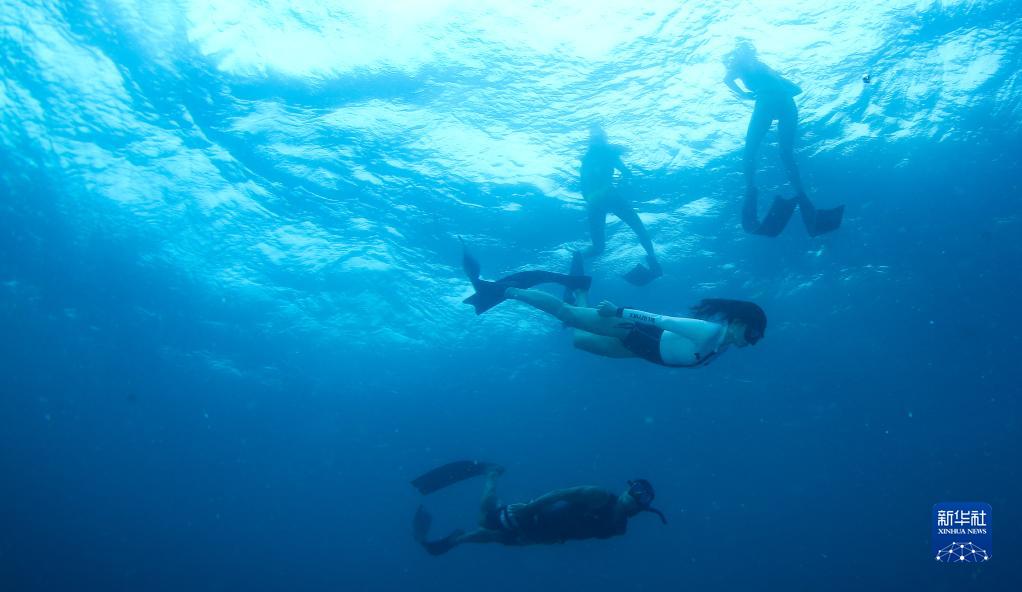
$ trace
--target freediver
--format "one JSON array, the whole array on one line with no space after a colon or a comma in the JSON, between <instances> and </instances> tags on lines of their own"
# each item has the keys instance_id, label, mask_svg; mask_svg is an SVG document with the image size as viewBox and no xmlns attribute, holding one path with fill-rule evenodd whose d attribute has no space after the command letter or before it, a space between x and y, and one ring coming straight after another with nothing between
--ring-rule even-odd
<instances>
[{"instance_id":1,"label":"freediver","mask_svg":"<svg viewBox=\"0 0 1022 592\"><path fill-rule=\"evenodd\" d=\"M629 480L627 490L619 494L598 487L584 486L555 490L526 503L501 504L496 493L497 480L504 470L496 465L471 461L459 461L434 469L412 482L422 493L429 493L476 475L486 474L486 481L480 505L478 528L469 532L458 529L438 540L427 540L432 520L431 515L420 505L413 520L413 537L430 555L442 555L459 545L469 543L480 544L493 543L511 546L520 546L564 543L569 540L605 539L626 534L629 519L642 512L655 513L665 525L667 520L660 511L651 507L655 492L650 482L644 479Z\"/></svg>"},{"instance_id":2,"label":"freediver","mask_svg":"<svg viewBox=\"0 0 1022 592\"><path fill-rule=\"evenodd\" d=\"M607 214L612 213L629 226L635 233L646 252L648 267L639 263L624 276L626 280L636 285L645 285L662 275L662 268L656 257L648 232L632 205L621 193L614 180L615 170L619 171L622 179L628 179L633 175L621 158L625 148L608 142L606 133L601 126L594 124L589 127L589 143L581 164L581 192L585 200L592 244L583 252L587 256L599 255L605 248L605 227Z\"/></svg>"},{"instance_id":3,"label":"freediver","mask_svg":"<svg viewBox=\"0 0 1022 592\"><path fill-rule=\"evenodd\" d=\"M842 221L844 205L829 209L817 209L806 195L793 154L794 141L798 122L798 113L794 97L802 92L801 88L761 61L754 46L748 40L739 40L734 50L723 59L727 70L724 82L738 98L755 100L755 105L747 132L744 151L744 171L746 187L742 219L743 227L747 233L776 237L785 228L796 206L800 209L802 218L809 235L814 237L837 229ZM796 192L795 198L776 197L763 221L757 219L757 202L758 192L755 182L756 160L758 149L774 120L778 121L779 152L789 180ZM740 80L745 89L740 88L736 81Z\"/></svg>"},{"instance_id":4,"label":"freediver","mask_svg":"<svg viewBox=\"0 0 1022 592\"><path fill-rule=\"evenodd\" d=\"M574 252L570 275L536 270L515 273L495 281L481 280L479 262L465 249L463 257L464 271L477 291L464 300L480 314L508 299L519 300L555 317L573 329L573 347L598 355L614 358L641 358L660 365L672 367L698 367L710 362L732 345L740 348L757 343L765 334L768 319L762 309L753 302L724 299L705 299L691 309L696 318L672 317L618 306L605 300L596 308L589 307L587 301L591 278L584 275L582 254ZM564 299L560 299L544 291L529 289L543 283L555 283L565 287Z\"/></svg>"}]
</instances>

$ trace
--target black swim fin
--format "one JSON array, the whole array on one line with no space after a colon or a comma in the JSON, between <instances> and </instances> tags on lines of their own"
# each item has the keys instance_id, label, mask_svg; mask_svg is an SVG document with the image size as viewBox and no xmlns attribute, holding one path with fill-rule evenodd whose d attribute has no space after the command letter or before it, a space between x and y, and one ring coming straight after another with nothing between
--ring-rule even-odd
<instances>
[{"instance_id":1,"label":"black swim fin","mask_svg":"<svg viewBox=\"0 0 1022 592\"><path fill-rule=\"evenodd\" d=\"M796 207L797 203L795 199L791 198L784 198L776 196L766 216L761 223L756 233L764 236L775 237L779 235L786 227Z\"/></svg>"},{"instance_id":2,"label":"black swim fin","mask_svg":"<svg viewBox=\"0 0 1022 592\"><path fill-rule=\"evenodd\" d=\"M432 517L426 509L420 504L413 519L413 537L415 541L421 544L425 544L432 522Z\"/></svg>"},{"instance_id":3,"label":"black swim fin","mask_svg":"<svg viewBox=\"0 0 1022 592\"><path fill-rule=\"evenodd\" d=\"M544 283L555 283L560 284L571 290L588 290L591 284L591 278L583 275L568 275L538 270L532 270L515 273L495 281L481 280L480 275L481 268L479 263L469 252L463 241L463 269L477 291L462 301L475 307L476 314L481 314L506 300L505 291L511 287L525 289Z\"/></svg>"},{"instance_id":4,"label":"black swim fin","mask_svg":"<svg viewBox=\"0 0 1022 592\"><path fill-rule=\"evenodd\" d=\"M758 190L753 188L747 191L743 205L742 220L743 228L747 233L771 237L776 237L782 232L788 223L798 203L797 197L788 199L776 196L767 214L762 221L758 221Z\"/></svg>"},{"instance_id":5,"label":"black swim fin","mask_svg":"<svg viewBox=\"0 0 1022 592\"><path fill-rule=\"evenodd\" d=\"M464 272L477 292L463 300L463 302L474 306L477 315L482 313L499 304L505 300L504 293L508 286L498 286L496 283L480 279L481 266L477 259L471 254L463 240L459 237L463 250L462 264Z\"/></svg>"},{"instance_id":6,"label":"black swim fin","mask_svg":"<svg viewBox=\"0 0 1022 592\"><path fill-rule=\"evenodd\" d=\"M515 273L500 279L494 282L480 279L472 281L477 292L462 301L475 307L476 315L483 313L506 300L506 290L511 287L525 289L544 283L554 283L562 285L571 290L588 290L591 284L591 276L573 276L538 270L533 270Z\"/></svg>"},{"instance_id":7,"label":"black swim fin","mask_svg":"<svg viewBox=\"0 0 1022 592\"><path fill-rule=\"evenodd\" d=\"M428 541L427 539L432 521L432 517L424 507L420 505L417 510L413 520L413 539L422 546L431 555L440 555L448 552L457 545L457 541L465 532L459 529L452 532L445 537L436 541Z\"/></svg>"},{"instance_id":8,"label":"black swim fin","mask_svg":"<svg viewBox=\"0 0 1022 592\"><path fill-rule=\"evenodd\" d=\"M845 206L842 205L837 207L828 209L818 209L816 212L814 228L809 234L814 237L839 229L842 223Z\"/></svg>"},{"instance_id":9,"label":"black swim fin","mask_svg":"<svg viewBox=\"0 0 1022 592\"><path fill-rule=\"evenodd\" d=\"M429 554L435 556L444 554L454 548L458 543L458 539L464 534L463 530L459 529L452 532L445 537L436 541L423 541L422 544Z\"/></svg>"},{"instance_id":10,"label":"black swim fin","mask_svg":"<svg viewBox=\"0 0 1022 592\"><path fill-rule=\"evenodd\" d=\"M844 205L828 209L817 209L804 194L797 196L804 224L808 233L812 238L835 230L840 227L843 219Z\"/></svg>"},{"instance_id":11,"label":"black swim fin","mask_svg":"<svg viewBox=\"0 0 1022 592\"><path fill-rule=\"evenodd\" d=\"M572 261L569 270L569 276L574 277L580 277L584 276L584 259L581 251L573 250ZM573 305L576 303L576 288L566 286L564 291L563 302Z\"/></svg>"},{"instance_id":12,"label":"black swim fin","mask_svg":"<svg viewBox=\"0 0 1022 592\"><path fill-rule=\"evenodd\" d=\"M475 309L476 314L479 315L496 306L506 299L505 293L509 286L505 284L478 279L472 282L476 292L463 300L464 303L472 305Z\"/></svg>"},{"instance_id":13,"label":"black swim fin","mask_svg":"<svg viewBox=\"0 0 1022 592\"><path fill-rule=\"evenodd\" d=\"M655 270L640 263L635 265L632 269L623 276L629 283L638 286L645 286L657 278L663 276L662 271Z\"/></svg>"},{"instance_id":14,"label":"black swim fin","mask_svg":"<svg viewBox=\"0 0 1022 592\"><path fill-rule=\"evenodd\" d=\"M411 483L421 494L426 495L447 487L461 481L494 471L503 472L503 468L498 464L476 461L456 461L433 469L414 479Z\"/></svg>"}]
</instances>

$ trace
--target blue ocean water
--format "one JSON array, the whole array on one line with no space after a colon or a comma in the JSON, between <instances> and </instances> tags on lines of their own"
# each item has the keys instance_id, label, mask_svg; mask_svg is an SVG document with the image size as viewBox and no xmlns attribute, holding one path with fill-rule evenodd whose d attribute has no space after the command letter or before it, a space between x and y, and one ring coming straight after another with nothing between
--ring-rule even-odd
<instances>
[{"instance_id":1,"label":"blue ocean water","mask_svg":"<svg viewBox=\"0 0 1022 592\"><path fill-rule=\"evenodd\" d=\"M707 590L1018 589L1022 484L1019 453L1022 254L1019 180L1022 143L1022 4L1012 1L756 2L381 2L0 0L0 590ZM766 339L694 371L598 357L574 350L559 322L514 302L478 317L460 301L472 292L461 271L459 236L474 247L487 277L538 267L560 271L589 239L577 171L592 122L601 122L636 174L626 189L654 238L666 276L641 289L620 278L643 254L629 229L611 216L607 252L590 264L594 297L675 315L703 297L754 299L770 316ZM475 524L481 482L475 479L422 499L407 481L433 466L465 457L500 462L504 501L525 501L552 489L587 484L618 490L636 476L652 480L669 525L640 514L621 538L542 547L465 546L432 558L411 540L411 516L420 502L435 514L435 533ZM722 58L740 36L754 41L763 60L802 85L797 158L810 193L821 207L847 204L845 224L837 233L810 239L796 223L775 240L741 232L742 146L751 109L724 87ZM997 516L991 561L982 565L935 565L930 548L930 510L938 501L987 501ZM759 183L765 194L789 193L771 131L760 153Z\"/></svg>"}]
</instances>

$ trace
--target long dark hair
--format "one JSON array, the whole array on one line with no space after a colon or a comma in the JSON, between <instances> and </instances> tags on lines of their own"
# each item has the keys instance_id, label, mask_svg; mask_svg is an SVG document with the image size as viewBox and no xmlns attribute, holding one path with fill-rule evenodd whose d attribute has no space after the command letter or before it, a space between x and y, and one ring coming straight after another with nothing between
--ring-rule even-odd
<instances>
[{"instance_id":1,"label":"long dark hair","mask_svg":"<svg viewBox=\"0 0 1022 592\"><path fill-rule=\"evenodd\" d=\"M691 308L692 313L698 318L707 320L720 319L727 322L738 321L744 323L746 327L744 336L747 343L754 344L765 335L765 331L767 324L767 318L764 312L757 304L747 301L714 298L702 300Z\"/></svg>"}]
</instances>

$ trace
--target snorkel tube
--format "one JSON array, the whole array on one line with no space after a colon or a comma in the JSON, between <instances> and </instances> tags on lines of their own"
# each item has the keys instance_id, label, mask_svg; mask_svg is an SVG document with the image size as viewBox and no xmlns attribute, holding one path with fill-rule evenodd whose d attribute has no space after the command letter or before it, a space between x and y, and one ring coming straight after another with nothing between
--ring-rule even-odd
<instances>
[{"instance_id":1,"label":"snorkel tube","mask_svg":"<svg viewBox=\"0 0 1022 592\"><path fill-rule=\"evenodd\" d=\"M652 513L656 514L664 525L668 524L666 517L661 511L651 506L652 501L655 499L655 492L650 482L644 479L628 480L627 482L629 486L628 493L636 502L640 506L640 511Z\"/></svg>"}]
</instances>

